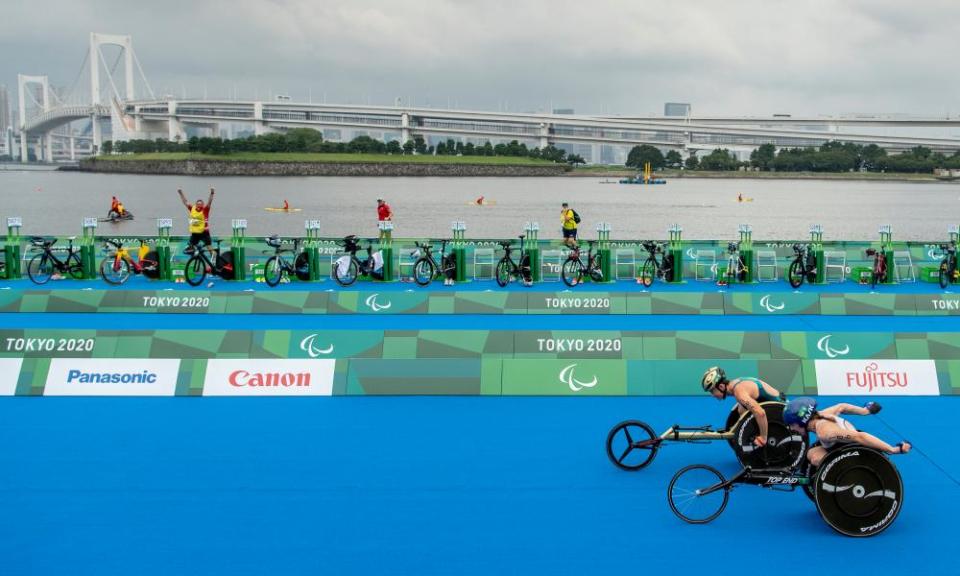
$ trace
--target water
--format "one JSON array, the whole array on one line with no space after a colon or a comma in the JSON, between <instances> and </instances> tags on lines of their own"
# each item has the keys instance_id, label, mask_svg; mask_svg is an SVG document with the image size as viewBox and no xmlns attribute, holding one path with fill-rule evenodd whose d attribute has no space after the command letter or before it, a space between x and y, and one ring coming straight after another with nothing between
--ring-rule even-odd
<instances>
[{"instance_id":1,"label":"water","mask_svg":"<svg viewBox=\"0 0 960 576\"><path fill-rule=\"evenodd\" d=\"M539 221L543 238L558 238L560 203L566 201L583 216L581 237L594 238L597 221L610 222L615 239L665 238L668 226L679 222L687 239L736 238L739 223L752 224L755 239L804 239L811 223L823 224L826 240L876 240L879 225L892 224L896 240L940 240L960 222L960 185L948 183L868 182L797 180L747 180L676 179L663 186L636 186L599 183L602 178L570 177L540 178L383 178L142 176L20 171L0 173L0 217L22 216L24 234L79 234L83 216L105 216L112 195L117 195L136 216L136 220L118 224L100 223L100 233L117 230L129 234L154 234L156 217L174 217L174 234L186 234L186 213L175 191L182 186L189 200L206 199L209 186L218 189L211 214L213 235L227 236L232 218L247 218L249 235L303 235L305 219L320 219L322 236L376 236L376 197L383 196L393 208L397 237L449 237L451 220L466 221L468 238L505 238L519 234L526 221ZM283 198L303 211L292 213L267 212L263 208L282 205ZM497 204L477 207L468 203L481 195ZM737 203L738 192L753 202Z\"/></svg>"}]
</instances>

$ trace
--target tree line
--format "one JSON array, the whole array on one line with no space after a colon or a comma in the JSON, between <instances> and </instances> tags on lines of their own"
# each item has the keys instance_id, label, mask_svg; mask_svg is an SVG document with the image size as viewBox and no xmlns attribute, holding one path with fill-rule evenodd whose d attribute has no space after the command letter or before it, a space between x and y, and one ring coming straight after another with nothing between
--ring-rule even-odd
<instances>
[{"instance_id":1,"label":"tree line","mask_svg":"<svg viewBox=\"0 0 960 576\"><path fill-rule=\"evenodd\" d=\"M628 155L626 166L640 168L649 162L653 169L667 168L697 170L723 171L738 170L744 167L765 171L790 172L804 171L815 172L847 172L852 171L918 173L931 173L937 168L960 169L960 150L949 157L920 145L900 154L888 154L886 150L874 144L862 145L846 142L830 141L818 148L781 148L778 152L774 144L765 144L752 151L749 161L740 161L728 149L718 148L700 158L693 154L684 161L678 151L671 150L665 155L656 147L649 145L635 146Z\"/></svg>"},{"instance_id":2,"label":"tree line","mask_svg":"<svg viewBox=\"0 0 960 576\"><path fill-rule=\"evenodd\" d=\"M108 141L103 144L103 154L135 154L165 152L186 152L219 155L243 152L284 153L349 153L407 155L494 156L526 157L551 161L558 163L583 164L584 160L578 155L570 154L552 145L542 148L530 148L515 140L507 144L502 143L494 145L488 141L484 144L465 143L451 139L429 146L422 136L416 136L402 144L395 139L385 143L368 136L359 136L348 142L334 142L324 141L321 132L308 128L297 128L291 130L233 139L225 139L217 137L192 137L183 142L174 142L163 139L149 140L144 139L115 142Z\"/></svg>"}]
</instances>

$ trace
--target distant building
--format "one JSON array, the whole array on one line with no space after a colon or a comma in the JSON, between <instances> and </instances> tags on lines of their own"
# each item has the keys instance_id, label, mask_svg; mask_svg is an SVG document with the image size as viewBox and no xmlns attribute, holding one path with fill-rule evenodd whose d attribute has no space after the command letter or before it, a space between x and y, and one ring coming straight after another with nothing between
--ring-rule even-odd
<instances>
[{"instance_id":1,"label":"distant building","mask_svg":"<svg viewBox=\"0 0 960 576\"><path fill-rule=\"evenodd\" d=\"M572 108L553 108L553 114L558 115L571 115L575 114L575 110Z\"/></svg>"},{"instance_id":2,"label":"distant building","mask_svg":"<svg viewBox=\"0 0 960 576\"><path fill-rule=\"evenodd\" d=\"M687 103L677 103L669 102L664 104L664 116L673 117L686 117L691 115L691 104Z\"/></svg>"},{"instance_id":3,"label":"distant building","mask_svg":"<svg viewBox=\"0 0 960 576\"><path fill-rule=\"evenodd\" d=\"M9 94L6 85L0 85L0 134L4 134L8 128L12 126L11 117L11 111L9 99Z\"/></svg>"}]
</instances>

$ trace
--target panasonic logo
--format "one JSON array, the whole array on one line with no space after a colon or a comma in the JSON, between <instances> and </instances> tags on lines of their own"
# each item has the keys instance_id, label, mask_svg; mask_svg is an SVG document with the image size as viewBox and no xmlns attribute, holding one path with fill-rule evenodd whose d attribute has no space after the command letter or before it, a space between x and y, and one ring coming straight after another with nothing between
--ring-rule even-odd
<instances>
[{"instance_id":1,"label":"panasonic logo","mask_svg":"<svg viewBox=\"0 0 960 576\"><path fill-rule=\"evenodd\" d=\"M121 384L152 384L157 382L157 374L145 370L138 373L96 372L86 372L72 368L68 373L66 381L69 383L98 383Z\"/></svg>"}]
</instances>

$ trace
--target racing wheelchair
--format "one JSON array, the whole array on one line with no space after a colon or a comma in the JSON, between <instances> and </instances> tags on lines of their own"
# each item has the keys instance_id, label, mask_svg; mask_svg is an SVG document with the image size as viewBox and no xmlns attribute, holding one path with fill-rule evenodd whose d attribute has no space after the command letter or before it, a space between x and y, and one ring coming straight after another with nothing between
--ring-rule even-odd
<instances>
[{"instance_id":1,"label":"racing wheelchair","mask_svg":"<svg viewBox=\"0 0 960 576\"><path fill-rule=\"evenodd\" d=\"M784 403L775 401L768 401L760 404L766 414L768 423L768 445L760 450L752 442L760 430L754 415L747 410L741 415L735 406L731 411L724 428L716 430L711 426L688 427L675 424L658 436L647 423L637 420L627 420L619 423L609 431L606 441L606 453L611 462L617 467L626 471L637 471L649 465L665 442L703 443L718 440L726 440L742 465L786 468L793 469L801 466L805 459L808 441L807 435L794 432L783 423Z\"/></svg>"},{"instance_id":2,"label":"racing wheelchair","mask_svg":"<svg viewBox=\"0 0 960 576\"><path fill-rule=\"evenodd\" d=\"M782 468L755 468L747 465L731 478L725 479L719 471L707 465L699 464L684 467L673 476L667 488L668 503L674 514L688 523L705 524L717 518L727 506L730 492L740 484L749 484L777 490L792 491L799 487L803 488L812 498L822 519L837 532L852 537L866 537L878 534L890 526L899 514L903 504L904 490L900 475L893 463L879 451L860 445L845 444L836 447L826 455L818 468L812 471L806 465L798 469Z\"/></svg>"}]
</instances>

